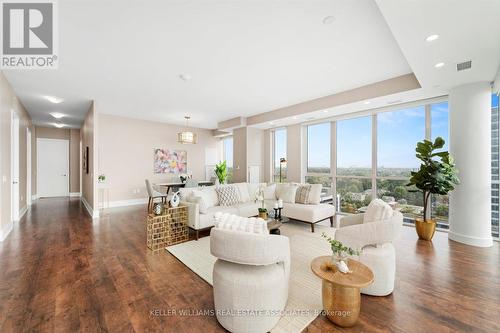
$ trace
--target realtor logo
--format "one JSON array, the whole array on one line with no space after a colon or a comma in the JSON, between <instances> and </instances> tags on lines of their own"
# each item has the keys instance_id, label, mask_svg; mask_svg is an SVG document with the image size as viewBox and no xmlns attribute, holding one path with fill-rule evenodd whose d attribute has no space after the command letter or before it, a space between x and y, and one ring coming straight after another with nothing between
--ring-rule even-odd
<instances>
[{"instance_id":1,"label":"realtor logo","mask_svg":"<svg viewBox=\"0 0 500 333\"><path fill-rule=\"evenodd\" d=\"M2 49L1 68L6 69L46 69L57 68L57 56L55 52L57 50L55 10L57 4L53 1L42 1L22 2L19 0L1 1L2 13Z\"/></svg>"}]
</instances>

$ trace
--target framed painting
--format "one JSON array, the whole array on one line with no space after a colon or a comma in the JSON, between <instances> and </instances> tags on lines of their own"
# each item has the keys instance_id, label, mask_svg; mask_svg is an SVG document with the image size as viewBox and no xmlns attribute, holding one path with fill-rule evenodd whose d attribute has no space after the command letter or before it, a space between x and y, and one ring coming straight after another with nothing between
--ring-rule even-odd
<instances>
[{"instance_id":1,"label":"framed painting","mask_svg":"<svg viewBox=\"0 0 500 333\"><path fill-rule=\"evenodd\" d=\"M177 174L187 173L187 152L183 150L171 150L167 149L155 148L154 151L154 174L172 173Z\"/></svg>"}]
</instances>

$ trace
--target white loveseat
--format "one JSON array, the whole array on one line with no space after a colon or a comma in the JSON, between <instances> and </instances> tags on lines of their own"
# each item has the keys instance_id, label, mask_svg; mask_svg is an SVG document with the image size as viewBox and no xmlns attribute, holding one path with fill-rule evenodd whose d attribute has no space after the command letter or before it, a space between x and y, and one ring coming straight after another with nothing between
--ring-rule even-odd
<instances>
[{"instance_id":1,"label":"white loveseat","mask_svg":"<svg viewBox=\"0 0 500 333\"><path fill-rule=\"evenodd\" d=\"M219 212L232 214L244 217L256 216L261 205L261 201L256 201L256 194L260 186L265 188L265 207L271 212L276 202L280 197L280 190L285 186L300 186L297 184L277 184L267 185L264 183L257 184L251 183L238 183L223 186L237 186L239 194L239 202L231 206L220 206L215 186L210 186L198 188L180 188L181 203L188 207L188 225L196 234L196 240L199 236L199 231L209 229L214 226L214 215ZM330 204L325 204L319 203L319 199L313 204L303 204L289 201L296 201L294 200L283 201L283 206L282 215L291 219L307 223L311 225L311 231L314 232L314 224L330 218L330 224L333 228L333 218L335 214L335 207ZM204 197L203 202L191 199L196 195ZM321 185L314 185L319 187L319 194L321 191Z\"/></svg>"}]
</instances>

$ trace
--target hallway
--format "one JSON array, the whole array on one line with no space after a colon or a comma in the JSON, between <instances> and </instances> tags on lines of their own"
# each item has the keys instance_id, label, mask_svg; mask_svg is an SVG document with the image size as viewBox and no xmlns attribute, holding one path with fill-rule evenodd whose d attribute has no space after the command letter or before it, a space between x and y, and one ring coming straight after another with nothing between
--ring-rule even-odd
<instances>
[{"instance_id":1,"label":"hallway","mask_svg":"<svg viewBox=\"0 0 500 333\"><path fill-rule=\"evenodd\" d=\"M212 288L167 252L155 255L148 252L145 244L144 209L143 205L109 210L104 218L92 222L78 199L57 198L38 200L0 246L0 332L202 332L207 333L224 331L213 316L179 316L179 310L190 309L194 311L213 310ZM500 330L498 315L500 308L500 248L497 242L490 248L476 248L449 241L445 233L437 233L433 243L417 241L414 228L406 227L397 243L397 279L395 293L387 297L375 297L363 296L360 320L349 332L385 332L389 330L399 332L494 332ZM306 332L341 332L346 330L334 326L321 315L307 328Z\"/></svg>"}]
</instances>

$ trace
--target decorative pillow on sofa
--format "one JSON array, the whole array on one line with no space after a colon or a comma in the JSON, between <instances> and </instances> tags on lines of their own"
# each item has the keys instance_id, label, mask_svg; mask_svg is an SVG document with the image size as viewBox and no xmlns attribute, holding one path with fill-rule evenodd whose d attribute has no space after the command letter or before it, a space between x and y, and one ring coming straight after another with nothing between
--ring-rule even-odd
<instances>
[{"instance_id":1,"label":"decorative pillow on sofa","mask_svg":"<svg viewBox=\"0 0 500 333\"><path fill-rule=\"evenodd\" d=\"M311 185L309 184L305 185L303 185L299 186L296 192L295 201L296 203L305 204L309 204L309 198L311 190Z\"/></svg>"},{"instance_id":2,"label":"decorative pillow on sofa","mask_svg":"<svg viewBox=\"0 0 500 333\"><path fill-rule=\"evenodd\" d=\"M246 202L250 201L250 195L248 189L247 183L237 183L232 185L236 186L239 192L240 201L242 202Z\"/></svg>"},{"instance_id":3,"label":"decorative pillow on sofa","mask_svg":"<svg viewBox=\"0 0 500 333\"><path fill-rule=\"evenodd\" d=\"M320 204L321 200L322 186L324 185L320 184L309 184L311 185L311 189L309 195L309 204L313 204L316 205Z\"/></svg>"},{"instance_id":4,"label":"decorative pillow on sofa","mask_svg":"<svg viewBox=\"0 0 500 333\"><path fill-rule=\"evenodd\" d=\"M271 184L267 186L265 186L263 187L264 191L264 199L267 200L276 200L276 184Z\"/></svg>"},{"instance_id":5,"label":"decorative pillow on sofa","mask_svg":"<svg viewBox=\"0 0 500 333\"><path fill-rule=\"evenodd\" d=\"M236 186L228 185L226 186L221 186L216 188L217 196L218 194L218 199L220 206L232 206L238 204L240 201L239 192Z\"/></svg>"},{"instance_id":6,"label":"decorative pillow on sofa","mask_svg":"<svg viewBox=\"0 0 500 333\"><path fill-rule=\"evenodd\" d=\"M363 219L363 223L377 222L391 218L393 215L393 210L387 203L380 199L375 199L370 202L364 215Z\"/></svg>"},{"instance_id":7,"label":"decorative pillow on sofa","mask_svg":"<svg viewBox=\"0 0 500 333\"><path fill-rule=\"evenodd\" d=\"M214 224L216 228L230 230L260 234L269 234L269 231L267 227L267 223L263 219L257 218L248 218L226 213L218 212L214 214L215 222Z\"/></svg>"},{"instance_id":8,"label":"decorative pillow on sofa","mask_svg":"<svg viewBox=\"0 0 500 333\"><path fill-rule=\"evenodd\" d=\"M296 192L298 188L296 185L288 184L277 184L276 187L276 199L280 199L284 202L293 203L295 203Z\"/></svg>"}]
</instances>

